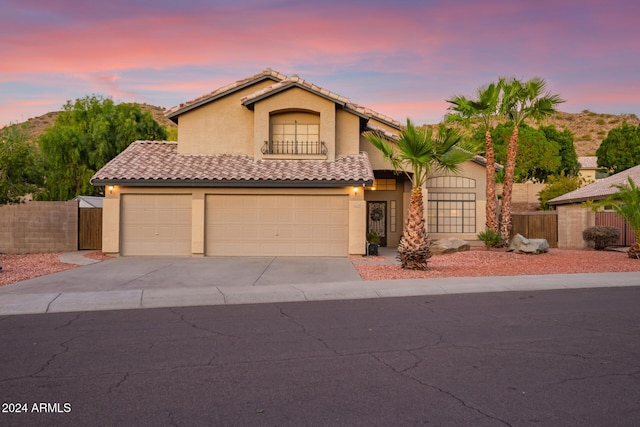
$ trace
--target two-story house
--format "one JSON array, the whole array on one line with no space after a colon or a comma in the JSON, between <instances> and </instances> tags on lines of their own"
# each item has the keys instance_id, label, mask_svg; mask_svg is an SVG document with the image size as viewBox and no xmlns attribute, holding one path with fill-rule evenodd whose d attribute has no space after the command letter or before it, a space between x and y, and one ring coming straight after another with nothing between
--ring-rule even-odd
<instances>
[{"instance_id":1,"label":"two-story house","mask_svg":"<svg viewBox=\"0 0 640 427\"><path fill-rule=\"evenodd\" d=\"M379 131L393 140L402 129L399 122L356 104L344 97L308 82L295 75L289 77L267 68L262 72L170 109L166 115L178 125L178 142L136 141L94 175L92 184L106 187L103 208L103 252L123 255L296 256L345 256L349 254L365 254L366 231L375 230L383 237L383 244L394 246L399 243L410 192L410 184L403 175L397 175L364 136L367 131ZM479 157L464 165L460 176L437 176L430 179L425 194L425 207L428 229L432 237L453 236L474 240L484 221L484 158Z\"/></svg>"}]
</instances>

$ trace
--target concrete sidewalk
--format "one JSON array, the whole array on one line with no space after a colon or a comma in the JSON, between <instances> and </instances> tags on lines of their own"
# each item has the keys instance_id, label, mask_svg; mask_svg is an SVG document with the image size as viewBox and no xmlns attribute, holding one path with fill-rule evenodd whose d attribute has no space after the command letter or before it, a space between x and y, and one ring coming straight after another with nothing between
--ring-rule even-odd
<instances>
[{"instance_id":1,"label":"concrete sidewalk","mask_svg":"<svg viewBox=\"0 0 640 427\"><path fill-rule=\"evenodd\" d=\"M81 253L63 255L67 261L81 263L92 264L7 286L0 287L0 315L6 315L208 305L219 305L395 297L472 293L636 286L640 285L638 272L530 276L468 277L373 281L362 281L348 259L334 258L304 259L300 258L183 258L179 259L153 258L119 258L98 263L87 262ZM389 262L393 262L393 252L385 252Z\"/></svg>"}]
</instances>

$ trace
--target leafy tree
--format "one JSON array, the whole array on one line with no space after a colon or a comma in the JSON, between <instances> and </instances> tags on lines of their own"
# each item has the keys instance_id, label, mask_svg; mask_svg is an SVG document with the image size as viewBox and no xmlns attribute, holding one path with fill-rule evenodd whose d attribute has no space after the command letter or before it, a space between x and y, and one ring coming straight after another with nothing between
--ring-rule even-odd
<instances>
[{"instance_id":1,"label":"leafy tree","mask_svg":"<svg viewBox=\"0 0 640 427\"><path fill-rule=\"evenodd\" d=\"M382 153L383 157L388 160L396 171L404 172L412 184L412 190L409 203L409 210L403 235L398 246L399 257L403 268L407 269L422 270L428 270L428 260L431 256L425 228L424 207L422 188L429 177L437 171L458 172L461 164L466 161L471 159L477 150L471 145L465 142L459 134L453 130L440 126L436 137L430 129L416 128L408 118L407 124L399 136L398 141L389 141L384 135L374 132L369 132L364 135L370 143Z\"/></svg>"},{"instance_id":2,"label":"leafy tree","mask_svg":"<svg viewBox=\"0 0 640 427\"><path fill-rule=\"evenodd\" d=\"M166 132L152 117L150 113L143 111L135 104L116 104L110 99L94 95L68 102L52 126L39 139L45 162L45 191L41 198L47 200L68 200L80 195L102 195L103 189L92 186L89 181L93 174L135 140L149 140L166 139Z\"/></svg>"},{"instance_id":3,"label":"leafy tree","mask_svg":"<svg viewBox=\"0 0 640 427\"><path fill-rule=\"evenodd\" d=\"M640 164L640 124L636 127L630 125L625 121L621 126L611 129L596 152L598 159L598 165L611 170L614 174Z\"/></svg>"},{"instance_id":4,"label":"leafy tree","mask_svg":"<svg viewBox=\"0 0 640 427\"><path fill-rule=\"evenodd\" d=\"M566 129L561 132L552 125L548 126L542 126L538 129L543 132L547 140L548 141L557 143L559 148L560 162L560 167L555 172L556 175L560 175L573 176L578 175L580 167L576 150L575 151L574 136L570 130Z\"/></svg>"},{"instance_id":5,"label":"leafy tree","mask_svg":"<svg viewBox=\"0 0 640 427\"><path fill-rule=\"evenodd\" d=\"M503 89L503 96L500 106L500 110L507 119L513 122L513 132L508 142L505 169L505 173L502 203L502 211L500 225L500 233L504 244L508 243L511 223L512 196L518 145L520 125L528 118L539 120L555 112L558 104L565 102L557 95L546 92L546 83L542 78L535 77L528 81L524 82L514 78L504 82Z\"/></svg>"},{"instance_id":6,"label":"leafy tree","mask_svg":"<svg viewBox=\"0 0 640 427\"><path fill-rule=\"evenodd\" d=\"M28 142L28 138L25 125L12 125L0 130L0 204L20 203L23 197L29 194L35 195L42 184L42 174L40 153L34 145Z\"/></svg>"},{"instance_id":7,"label":"leafy tree","mask_svg":"<svg viewBox=\"0 0 640 427\"><path fill-rule=\"evenodd\" d=\"M549 200L580 188L584 181L580 176L567 176L562 175L558 176L550 176L546 186L538 193L541 204L541 210L553 210L554 208L548 204Z\"/></svg>"},{"instance_id":8,"label":"leafy tree","mask_svg":"<svg viewBox=\"0 0 640 427\"><path fill-rule=\"evenodd\" d=\"M514 173L514 182L525 182L529 180L545 181L549 175L556 174L561 165L561 161L558 144L554 141L548 141L542 131L531 127L525 124L521 124L519 132L519 138L518 149ZM496 154L496 160L503 165L506 161L508 145L510 139L513 133L513 123L498 124L491 132L493 136ZM474 135L474 139L479 138L479 131Z\"/></svg>"},{"instance_id":9,"label":"leafy tree","mask_svg":"<svg viewBox=\"0 0 640 427\"><path fill-rule=\"evenodd\" d=\"M449 110L454 113L447 115L447 121L461 121L468 127L472 119L477 118L481 118L481 126L478 128L484 133L485 145L484 155L486 159L486 228L498 232L498 226L496 210L495 169L495 157L494 148L491 131L491 123L498 113L498 104L500 99L501 81L498 84L494 83L478 88L476 98L471 99L458 95L447 101L450 105Z\"/></svg>"}]
</instances>

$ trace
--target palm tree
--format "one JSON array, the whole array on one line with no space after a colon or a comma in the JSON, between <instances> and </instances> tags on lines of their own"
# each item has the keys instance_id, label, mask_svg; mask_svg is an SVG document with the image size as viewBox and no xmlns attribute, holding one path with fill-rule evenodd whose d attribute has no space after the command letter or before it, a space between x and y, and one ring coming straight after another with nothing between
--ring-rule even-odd
<instances>
[{"instance_id":1,"label":"palm tree","mask_svg":"<svg viewBox=\"0 0 640 427\"><path fill-rule=\"evenodd\" d=\"M514 78L504 81L503 88L503 94L500 106L501 113L509 120L513 122L513 131L508 143L505 170L500 227L500 232L503 244L507 245L511 228L511 207L518 139L519 133L519 126L528 118L539 120L555 112L558 104L565 102L559 96L546 91L546 83L542 78L535 77L528 81L523 82Z\"/></svg>"},{"instance_id":2,"label":"palm tree","mask_svg":"<svg viewBox=\"0 0 640 427\"><path fill-rule=\"evenodd\" d=\"M619 215L625 218L628 224L634 231L637 239L640 239L640 189L630 177L628 177L628 184L624 184L614 185L619 191L602 202L597 206L610 206ZM640 259L640 240L638 240L630 248L627 255L631 258Z\"/></svg>"},{"instance_id":3,"label":"palm tree","mask_svg":"<svg viewBox=\"0 0 640 427\"><path fill-rule=\"evenodd\" d=\"M431 255L425 227L423 194L422 189L428 177L437 171L443 171L455 173L459 172L459 167L463 162L471 159L475 152L475 147L463 141L461 136L454 130L440 127L437 136L433 136L433 131L422 128L416 128L408 118L407 124L396 141L391 141L379 132L367 132L365 136L373 146L380 150L384 158L390 162L393 168L397 171L405 173L412 185L408 214L402 238L398 247L398 256L403 268L417 270L428 270L428 260Z\"/></svg>"},{"instance_id":4,"label":"palm tree","mask_svg":"<svg viewBox=\"0 0 640 427\"><path fill-rule=\"evenodd\" d=\"M502 83L502 79L497 83L492 83L486 86L478 88L476 99L469 99L463 96L458 95L447 101L448 103L453 104L448 108L455 113L447 115L447 121L461 121L468 126L471 119L480 118L485 135L486 181L486 228L498 232L498 225L496 212L495 165L495 159L494 148L491 133L492 121L498 114L498 108Z\"/></svg>"}]
</instances>

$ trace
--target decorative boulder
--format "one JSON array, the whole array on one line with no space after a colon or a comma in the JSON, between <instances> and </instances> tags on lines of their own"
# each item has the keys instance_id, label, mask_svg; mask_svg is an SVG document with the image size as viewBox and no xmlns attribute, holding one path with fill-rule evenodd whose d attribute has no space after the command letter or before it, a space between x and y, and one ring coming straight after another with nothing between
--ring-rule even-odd
<instances>
[{"instance_id":1,"label":"decorative boulder","mask_svg":"<svg viewBox=\"0 0 640 427\"><path fill-rule=\"evenodd\" d=\"M446 239L442 239L436 240L432 242L430 248L430 252L435 255L451 253L470 250L470 245L464 240L459 239L455 238L448 238Z\"/></svg>"},{"instance_id":2,"label":"decorative boulder","mask_svg":"<svg viewBox=\"0 0 640 427\"><path fill-rule=\"evenodd\" d=\"M506 252L512 252L522 254L537 254L546 253L549 251L549 247L548 243L546 239L528 239L517 233L513 238Z\"/></svg>"}]
</instances>

